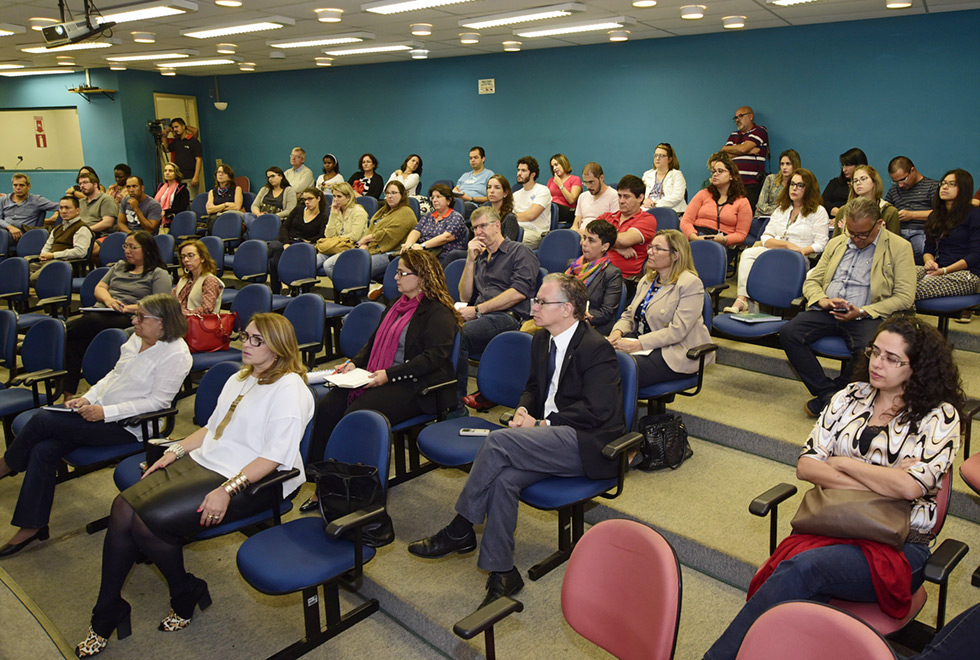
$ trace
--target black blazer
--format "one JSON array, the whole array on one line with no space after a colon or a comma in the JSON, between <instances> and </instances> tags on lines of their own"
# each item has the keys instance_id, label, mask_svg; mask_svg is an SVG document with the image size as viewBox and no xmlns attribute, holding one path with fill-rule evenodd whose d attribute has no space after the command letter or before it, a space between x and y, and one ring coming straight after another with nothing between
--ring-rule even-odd
<instances>
[{"instance_id":1,"label":"black blazer","mask_svg":"<svg viewBox=\"0 0 980 660\"><path fill-rule=\"evenodd\" d=\"M431 385L456 380L451 360L451 353L456 333L460 330L453 311L438 301L425 297L421 301L408 326L405 337L404 362L387 369L388 382L410 381L413 385L422 411L432 414L456 405L456 386L446 387L426 397L418 396L418 392ZM377 329L365 346L352 361L357 367L366 368L376 335ZM385 316L391 311L389 306Z\"/></svg>"},{"instance_id":2,"label":"black blazer","mask_svg":"<svg viewBox=\"0 0 980 660\"><path fill-rule=\"evenodd\" d=\"M623 277L620 269L610 264L597 275L587 287L587 291L589 299L589 310L593 317L592 324L601 334L607 335L618 318L617 313L623 287Z\"/></svg>"},{"instance_id":3,"label":"black blazer","mask_svg":"<svg viewBox=\"0 0 980 660\"><path fill-rule=\"evenodd\" d=\"M618 471L617 462L602 458L601 451L604 446L626 432L622 391L617 359L612 345L592 327L585 323L579 323L560 366L560 375L555 401L558 410L547 418L551 425L571 426L577 432L580 456L586 475L593 479L614 477ZM541 419L549 385L546 381L551 335L547 330L540 330L532 337L532 364L526 389L519 403L535 418Z\"/></svg>"}]
</instances>

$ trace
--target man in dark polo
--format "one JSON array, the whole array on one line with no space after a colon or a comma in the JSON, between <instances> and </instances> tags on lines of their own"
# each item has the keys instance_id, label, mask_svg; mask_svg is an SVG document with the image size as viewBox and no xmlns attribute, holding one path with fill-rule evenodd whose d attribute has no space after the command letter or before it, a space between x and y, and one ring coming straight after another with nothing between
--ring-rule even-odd
<instances>
[{"instance_id":1,"label":"man in dark polo","mask_svg":"<svg viewBox=\"0 0 980 660\"><path fill-rule=\"evenodd\" d=\"M751 107L744 106L737 109L733 118L736 127L721 150L730 154L737 167L751 205L754 211L760 194L765 172L766 162L769 152L769 142L767 129L754 123L754 112Z\"/></svg>"},{"instance_id":2,"label":"man in dark polo","mask_svg":"<svg viewBox=\"0 0 980 660\"><path fill-rule=\"evenodd\" d=\"M194 197L204 191L202 177L203 152L201 142L192 135L183 119L178 117L173 119L171 123L171 129L174 137L170 141L169 145L171 152L172 160L187 177L188 173L193 173L189 178L185 178L184 183L188 188L191 201L193 201Z\"/></svg>"}]
</instances>

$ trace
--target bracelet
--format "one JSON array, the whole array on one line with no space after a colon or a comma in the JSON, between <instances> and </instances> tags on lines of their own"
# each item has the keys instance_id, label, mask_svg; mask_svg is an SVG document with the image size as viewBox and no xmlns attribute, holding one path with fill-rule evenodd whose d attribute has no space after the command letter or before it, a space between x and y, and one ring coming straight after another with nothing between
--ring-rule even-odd
<instances>
[{"instance_id":1,"label":"bracelet","mask_svg":"<svg viewBox=\"0 0 980 660\"><path fill-rule=\"evenodd\" d=\"M250 485L249 479L241 472L227 480L222 485L222 487L231 497L241 492Z\"/></svg>"},{"instance_id":2,"label":"bracelet","mask_svg":"<svg viewBox=\"0 0 980 660\"><path fill-rule=\"evenodd\" d=\"M187 453L183 446L179 443L173 443L164 451L164 455L168 453L175 455L175 461L180 459Z\"/></svg>"},{"instance_id":3,"label":"bracelet","mask_svg":"<svg viewBox=\"0 0 980 660\"><path fill-rule=\"evenodd\" d=\"M947 273L947 269L945 266L943 269L943 274L946 275Z\"/></svg>"}]
</instances>

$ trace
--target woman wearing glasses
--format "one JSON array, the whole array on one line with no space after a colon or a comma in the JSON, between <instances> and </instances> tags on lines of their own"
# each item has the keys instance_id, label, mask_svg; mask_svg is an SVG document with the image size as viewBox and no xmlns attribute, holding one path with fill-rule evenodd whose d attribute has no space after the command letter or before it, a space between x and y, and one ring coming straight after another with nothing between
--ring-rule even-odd
<instances>
[{"instance_id":1,"label":"woman wearing glasses","mask_svg":"<svg viewBox=\"0 0 980 660\"><path fill-rule=\"evenodd\" d=\"M448 263L447 259L452 251L465 250L468 237L467 225L462 215L453 208L454 198L451 188L445 184L440 183L432 186L428 192L433 211L423 216L408 236L402 247L403 250L416 249L425 249L439 256L442 263Z\"/></svg>"},{"instance_id":2,"label":"woman wearing glasses","mask_svg":"<svg viewBox=\"0 0 980 660\"><path fill-rule=\"evenodd\" d=\"M847 203L840 207L835 217L834 230L834 236L838 235L844 231L848 204L856 198L861 197L875 201L879 206L881 213L881 217L887 230L900 236L900 221L897 209L883 198L884 192L883 182L878 172L871 165L859 165L853 169L851 179L851 189Z\"/></svg>"},{"instance_id":3,"label":"woman wearing glasses","mask_svg":"<svg viewBox=\"0 0 980 660\"><path fill-rule=\"evenodd\" d=\"M417 219L409 203L409 198L404 185L398 180L392 180L385 185L384 202L369 222L365 233L357 243L357 248L366 249L372 255L371 268L372 278L382 275L390 262L388 253L397 250L417 223Z\"/></svg>"},{"instance_id":4,"label":"woman wearing glasses","mask_svg":"<svg viewBox=\"0 0 980 660\"><path fill-rule=\"evenodd\" d=\"M220 308L224 283L216 276L217 268L205 245L200 240L193 239L182 242L178 250L181 266L184 272L172 292L180 304L182 312L186 315L196 315L215 314Z\"/></svg>"},{"instance_id":5,"label":"woman wearing glasses","mask_svg":"<svg viewBox=\"0 0 980 660\"><path fill-rule=\"evenodd\" d=\"M281 494L288 495L305 483L305 478L299 445L313 412L313 398L304 378L306 371L299 354L294 329L287 319L277 314L262 313L254 315L242 335L244 369L225 383L207 425L169 447L160 459L147 469L141 480L118 495L113 502L103 552L101 584L88 635L75 649L79 657L93 656L104 649L114 629L120 639L130 635L130 605L122 596L122 588L139 552L149 558L167 581L172 611L158 625L159 631L174 632L189 626L195 608L205 609L212 603L206 582L185 571L182 544L209 527L245 518L269 507L280 493L251 495L245 489L275 471L297 469L300 474L282 484Z\"/></svg>"},{"instance_id":6,"label":"woman wearing glasses","mask_svg":"<svg viewBox=\"0 0 980 660\"><path fill-rule=\"evenodd\" d=\"M973 188L973 177L964 169L952 169L943 176L934 198L932 211L924 227L926 240L923 257L924 266L917 266L916 299L976 294L980 282L980 209L972 205L970 193ZM967 311L966 321L970 318Z\"/></svg>"},{"instance_id":7,"label":"woman wearing glasses","mask_svg":"<svg viewBox=\"0 0 980 660\"><path fill-rule=\"evenodd\" d=\"M645 211L655 207L672 209L679 215L683 214L687 207L686 196L686 181L679 167L679 162L675 152L669 143L659 143L655 149L653 156L653 168L643 173L642 179L647 188L642 205Z\"/></svg>"},{"instance_id":8,"label":"woman wearing glasses","mask_svg":"<svg viewBox=\"0 0 980 660\"><path fill-rule=\"evenodd\" d=\"M422 250L405 251L400 255L396 281L400 295L386 311L377 330L358 354L337 368L341 374L360 367L372 373L366 387L353 390L334 388L318 402L311 439L309 461L321 461L329 437L339 420L349 412L365 409L375 410L385 415L393 425L419 415L457 407L455 376L451 353L455 337L463 322L448 291L442 268L434 255ZM315 497L301 505L301 512L316 508ZM450 386L424 393L432 385L452 382Z\"/></svg>"},{"instance_id":9,"label":"woman wearing glasses","mask_svg":"<svg viewBox=\"0 0 980 660\"><path fill-rule=\"evenodd\" d=\"M878 603L885 613L898 618L908 612L912 594L919 588L937 520L937 505L935 496L960 447L959 412L965 400L950 346L935 328L913 316L895 315L881 323L870 346L855 366L854 381L837 393L823 410L803 448L797 464L797 477L828 489L870 491L888 497L911 501L910 533L901 551L880 543L802 534L788 536L751 582L747 604L703 658L710 660L734 660L744 635L757 617L775 604L791 600L812 600L827 603L831 598Z\"/></svg>"},{"instance_id":10,"label":"woman wearing glasses","mask_svg":"<svg viewBox=\"0 0 980 660\"><path fill-rule=\"evenodd\" d=\"M294 243L306 243L315 244L323 234L327 223L326 204L322 193L316 187L310 187L302 191L301 196L302 205L296 207L281 224L278 239L269 243L269 257L268 266L272 291L288 288L279 281L278 266L284 250Z\"/></svg>"},{"instance_id":11,"label":"woman wearing glasses","mask_svg":"<svg viewBox=\"0 0 980 660\"><path fill-rule=\"evenodd\" d=\"M277 215L282 220L287 219L298 204L297 193L285 176L281 168L274 166L266 170L267 183L260 190L252 204L251 212L257 215L269 213Z\"/></svg>"},{"instance_id":12,"label":"woman wearing glasses","mask_svg":"<svg viewBox=\"0 0 980 660\"><path fill-rule=\"evenodd\" d=\"M667 380L678 378L697 372L700 362L687 358L687 350L712 341L702 318L704 303L704 287L695 270L688 240L678 230L660 230L650 242L644 276L639 285L634 299L614 326L608 338L616 349L630 353L651 350L648 355L635 355L638 371L638 383L641 388ZM706 357L706 364L714 362L714 353Z\"/></svg>"},{"instance_id":13,"label":"woman wearing glasses","mask_svg":"<svg viewBox=\"0 0 980 660\"><path fill-rule=\"evenodd\" d=\"M105 310L87 312L71 318L67 324L66 363L67 375L65 379L64 390L66 400L72 398L77 390L80 381L84 354L90 342L102 330L108 328L129 328L139 300L153 293L170 293L173 285L152 235L142 230L128 235L123 244L125 258L113 265L95 288L96 307Z\"/></svg>"},{"instance_id":14,"label":"woman wearing glasses","mask_svg":"<svg viewBox=\"0 0 980 660\"><path fill-rule=\"evenodd\" d=\"M746 190L733 159L726 152L718 152L709 157L708 168L711 174L710 184L696 194L687 208L680 222L681 231L690 240L712 240L727 246L741 244L745 239L751 226L752 218L752 209L746 194Z\"/></svg>"},{"instance_id":15,"label":"woman wearing glasses","mask_svg":"<svg viewBox=\"0 0 980 660\"><path fill-rule=\"evenodd\" d=\"M62 457L78 447L126 444L140 438L140 427L124 426L121 422L129 417L168 408L190 369L192 360L183 338L188 326L174 297L168 294L154 294L139 300L131 323L135 332L122 347L114 368L82 397L68 399L64 405L73 413L38 410L10 444L0 463L0 479L19 471L25 473L19 497L13 515L12 524L20 529L0 551L0 557L15 554L35 540L43 541L49 537L48 523L54 495L58 465Z\"/></svg>"},{"instance_id":16,"label":"woman wearing glasses","mask_svg":"<svg viewBox=\"0 0 980 660\"><path fill-rule=\"evenodd\" d=\"M737 313L745 311L748 307L747 280L752 267L759 255L769 249L788 249L798 252L804 256L822 252L828 241L829 221L826 210L823 206L816 177L808 170L799 167L791 175L789 185L784 187L778 198L775 209L758 245L744 249L739 262L737 281L737 297L732 306L724 308L724 313Z\"/></svg>"}]
</instances>

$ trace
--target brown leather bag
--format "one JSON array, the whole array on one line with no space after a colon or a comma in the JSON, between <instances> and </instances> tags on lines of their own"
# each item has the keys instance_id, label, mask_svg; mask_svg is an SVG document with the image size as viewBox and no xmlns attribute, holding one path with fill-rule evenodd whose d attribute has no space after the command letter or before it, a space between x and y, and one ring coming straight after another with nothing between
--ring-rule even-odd
<instances>
[{"instance_id":1,"label":"brown leather bag","mask_svg":"<svg viewBox=\"0 0 980 660\"><path fill-rule=\"evenodd\" d=\"M832 489L815 486L806 492L791 525L795 532L840 538L869 540L885 544L901 551L909 534L912 501L887 497L873 492L839 489Z\"/></svg>"},{"instance_id":2,"label":"brown leather bag","mask_svg":"<svg viewBox=\"0 0 980 660\"><path fill-rule=\"evenodd\" d=\"M329 255L335 255L347 250L352 249L356 247L355 243L348 237L344 236L339 236L335 237L325 237L318 240L316 244L317 253Z\"/></svg>"}]
</instances>

